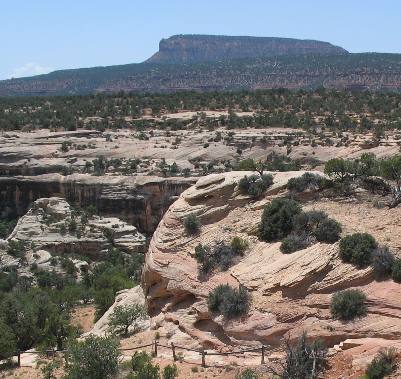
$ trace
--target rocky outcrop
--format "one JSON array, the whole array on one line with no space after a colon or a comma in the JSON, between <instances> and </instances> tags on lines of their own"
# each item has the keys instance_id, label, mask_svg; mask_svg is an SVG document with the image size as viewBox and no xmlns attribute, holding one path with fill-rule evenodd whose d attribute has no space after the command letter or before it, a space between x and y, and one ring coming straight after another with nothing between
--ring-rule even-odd
<instances>
[{"instance_id":1,"label":"rocky outcrop","mask_svg":"<svg viewBox=\"0 0 401 379\"><path fill-rule=\"evenodd\" d=\"M370 268L360 270L349 264L345 264L339 259L338 244L331 245L319 243L289 255L282 254L279 249L281 243L268 243L259 241L256 234L264 205L270 202L272 198L286 194L285 186L289 178L303 174L300 172L274 173L274 183L261 201L253 201L239 193L237 183L245 173L232 172L213 175L200 179L196 185L185 191L167 212L154 234L148 250L143 277L143 283L150 311L160 327L171 328L171 323L194 342L208 348L220 348L237 343L251 345L262 342L271 345L278 345L284 337L294 338L306 329L311 337L322 337L330 347L348 338L374 337L399 340L401 333L401 285L391 281L375 282ZM381 235L380 224L391 220L397 226L399 217L394 210L377 218L378 211L369 203L357 204L349 200L318 199L304 205L305 209L325 210L331 217L336 217L342 223L344 232L363 231L371 233L380 241L384 241L397 253L400 244L398 232L389 237ZM245 256L226 272L217 272L208 277L200 276L194 254L195 247L200 243L205 244L221 241L229 242L235 235L248 240L249 248ZM243 285L252 294L252 306L248 315L239 319L227 321L209 312L206 301L208 293L219 284ZM331 319L329 308L332 294L339 290L353 287L362 289L368 297L369 309L366 317L348 323ZM190 236L185 233L182 219L194 212L201 221L202 226L199 235ZM358 221L353 217L362 207L361 214ZM386 293L391 293L391 300L386 298Z\"/></svg>"},{"instance_id":2,"label":"rocky outcrop","mask_svg":"<svg viewBox=\"0 0 401 379\"><path fill-rule=\"evenodd\" d=\"M133 288L120 291L116 296L114 303L103 315L95 324L92 329L88 334L101 335L106 335L109 331L109 320L114 311L117 306L123 306L136 304L138 305L145 306L145 297L142 289L139 285ZM131 327L135 327L135 331L148 329L150 325L149 319L145 319L137 322Z\"/></svg>"},{"instance_id":3,"label":"rocky outcrop","mask_svg":"<svg viewBox=\"0 0 401 379\"><path fill-rule=\"evenodd\" d=\"M61 197L70 203L83 208L90 206L94 206L100 214L110 217L118 217L138 227L141 232L152 233L165 212L179 194L189 187L193 180L189 178L166 178L147 176L126 177L122 176L92 176L84 174L76 174L65 176L58 174L47 174L43 175L10 177L0 177L0 208L3 216L22 216L36 199L48 197Z\"/></svg>"},{"instance_id":4,"label":"rocky outcrop","mask_svg":"<svg viewBox=\"0 0 401 379\"><path fill-rule=\"evenodd\" d=\"M338 47L326 42L286 38L266 37L230 36L208 35L176 35L169 38L160 40L159 51L146 61L149 63L162 63L166 64L189 63L208 62L235 59L267 57L283 55L300 55L309 54L326 55L347 54L348 52L342 48Z\"/></svg>"},{"instance_id":5,"label":"rocky outcrop","mask_svg":"<svg viewBox=\"0 0 401 379\"><path fill-rule=\"evenodd\" d=\"M20 218L14 230L1 247L1 266L19 265L19 255L24 254L24 259L20 261L22 266L28 266L34 263L41 269L52 269L51 257L56 256L77 257L85 257L93 261L104 260L113 246L129 254L144 253L146 245L146 238L138 232L136 228L116 218L110 218L88 215L81 211L73 209L63 198L41 198L34 202L27 214ZM8 246L14 242L24 242L21 253L13 257L8 254ZM84 263L76 259L75 265L81 267Z\"/></svg>"}]
</instances>

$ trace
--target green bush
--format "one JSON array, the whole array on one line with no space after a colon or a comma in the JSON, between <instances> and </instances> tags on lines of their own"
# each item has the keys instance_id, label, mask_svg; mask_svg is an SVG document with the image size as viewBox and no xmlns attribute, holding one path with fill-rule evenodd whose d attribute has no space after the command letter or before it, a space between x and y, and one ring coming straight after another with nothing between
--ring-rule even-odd
<instances>
[{"instance_id":1,"label":"green bush","mask_svg":"<svg viewBox=\"0 0 401 379\"><path fill-rule=\"evenodd\" d=\"M294 200L283 198L277 198L267 205L263 211L261 223L259 229L259 236L261 240L268 241L275 241L287 236L294 228L294 220L297 215L301 213L301 206Z\"/></svg>"},{"instance_id":2,"label":"green bush","mask_svg":"<svg viewBox=\"0 0 401 379\"><path fill-rule=\"evenodd\" d=\"M273 176L269 174L265 174L261 175L256 175L246 176L242 178L239 182L239 188L242 193L250 196L253 198L257 198L261 196L273 183Z\"/></svg>"},{"instance_id":3,"label":"green bush","mask_svg":"<svg viewBox=\"0 0 401 379\"><path fill-rule=\"evenodd\" d=\"M366 315L367 309L366 302L366 298L365 294L361 291L356 289L350 289L335 293L332 298L331 303L331 313L334 318L346 321L351 320L357 317L361 317Z\"/></svg>"},{"instance_id":4,"label":"green bush","mask_svg":"<svg viewBox=\"0 0 401 379\"><path fill-rule=\"evenodd\" d=\"M387 247L379 247L373 252L372 265L375 276L378 279L383 279L387 278L391 276L395 259L393 254L391 252Z\"/></svg>"},{"instance_id":5,"label":"green bush","mask_svg":"<svg viewBox=\"0 0 401 379\"><path fill-rule=\"evenodd\" d=\"M176 365L174 364L170 365L168 365L164 367L163 372L163 379L173 379L177 377L178 375L178 369Z\"/></svg>"},{"instance_id":6,"label":"green bush","mask_svg":"<svg viewBox=\"0 0 401 379\"><path fill-rule=\"evenodd\" d=\"M133 373L128 376L127 379L160 379L160 366L152 364L152 357L145 352L135 352L131 360Z\"/></svg>"},{"instance_id":7,"label":"green bush","mask_svg":"<svg viewBox=\"0 0 401 379\"><path fill-rule=\"evenodd\" d=\"M7 359L9 358L15 354L17 350L17 344L16 337L12 329L6 324L1 320L0 321L0 360Z\"/></svg>"},{"instance_id":8,"label":"green bush","mask_svg":"<svg viewBox=\"0 0 401 379\"><path fill-rule=\"evenodd\" d=\"M397 354L394 348L387 349L381 350L378 354L368 366L366 372L367 379L382 379L386 376L394 372L396 368L396 358Z\"/></svg>"},{"instance_id":9,"label":"green bush","mask_svg":"<svg viewBox=\"0 0 401 379\"><path fill-rule=\"evenodd\" d=\"M313 191L319 190L325 187L326 181L324 177L320 175L312 173L306 172L302 176L294 178L289 179L287 185L288 190L299 193L308 190L315 190Z\"/></svg>"},{"instance_id":10,"label":"green bush","mask_svg":"<svg viewBox=\"0 0 401 379\"><path fill-rule=\"evenodd\" d=\"M85 339L85 340L73 342L70 347L69 352L69 364L66 368L67 374L65 379L109 379L114 378L118 371L118 365L119 353L118 349L119 345L118 340L111 337L96 337L92 335Z\"/></svg>"},{"instance_id":11,"label":"green bush","mask_svg":"<svg viewBox=\"0 0 401 379\"><path fill-rule=\"evenodd\" d=\"M146 316L146 310L143 306L136 304L130 304L132 305L116 306L109 319L109 328L112 332L126 336L128 335L129 327L138 321L143 320Z\"/></svg>"},{"instance_id":12,"label":"green bush","mask_svg":"<svg viewBox=\"0 0 401 379\"><path fill-rule=\"evenodd\" d=\"M198 233L201 227L201 223L197 216L194 214L189 214L184 220L184 227L187 234L192 235Z\"/></svg>"},{"instance_id":13,"label":"green bush","mask_svg":"<svg viewBox=\"0 0 401 379\"><path fill-rule=\"evenodd\" d=\"M335 220L331 219L327 219L325 220L324 220L317 226L315 230L314 235L319 242L332 243L333 243L339 240L342 229L340 224Z\"/></svg>"},{"instance_id":14,"label":"green bush","mask_svg":"<svg viewBox=\"0 0 401 379\"><path fill-rule=\"evenodd\" d=\"M335 181L343 183L349 181L353 180L357 171L357 166L356 162L339 158L335 158L326 162L324 169L324 173L328 176Z\"/></svg>"},{"instance_id":15,"label":"green bush","mask_svg":"<svg viewBox=\"0 0 401 379\"><path fill-rule=\"evenodd\" d=\"M351 263L359 267L365 267L371 263L374 250L377 248L377 244L374 238L370 234L364 233L354 233L356 234L348 235L341 239L340 244L340 255L342 260L347 263Z\"/></svg>"},{"instance_id":16,"label":"green bush","mask_svg":"<svg viewBox=\"0 0 401 379\"><path fill-rule=\"evenodd\" d=\"M400 283L401 283L401 259L395 259L395 260L392 266L392 278L395 282Z\"/></svg>"},{"instance_id":17,"label":"green bush","mask_svg":"<svg viewBox=\"0 0 401 379\"><path fill-rule=\"evenodd\" d=\"M234 237L230 245L227 245L223 242L216 243L215 246L197 245L195 249L195 257L200 266L199 268L201 273L206 274L211 272L216 268L226 271L233 263L236 256L243 255L248 246L248 242L238 237Z\"/></svg>"},{"instance_id":18,"label":"green bush","mask_svg":"<svg viewBox=\"0 0 401 379\"><path fill-rule=\"evenodd\" d=\"M285 254L293 253L294 252L305 248L309 246L311 244L308 240L308 236L304 234L298 234L292 233L283 239L281 244L280 247L281 252Z\"/></svg>"},{"instance_id":19,"label":"green bush","mask_svg":"<svg viewBox=\"0 0 401 379\"><path fill-rule=\"evenodd\" d=\"M235 254L239 255L243 255L246 250L247 250L249 245L248 241L247 241L237 236L233 238L230 245L233 250Z\"/></svg>"},{"instance_id":20,"label":"green bush","mask_svg":"<svg viewBox=\"0 0 401 379\"><path fill-rule=\"evenodd\" d=\"M238 290L227 285L219 285L209 294L208 299L208 307L211 312L216 312L220 314L223 314L226 319L230 319L238 317L243 315L247 313L250 305L250 298L248 293L245 288L241 287Z\"/></svg>"}]
</instances>

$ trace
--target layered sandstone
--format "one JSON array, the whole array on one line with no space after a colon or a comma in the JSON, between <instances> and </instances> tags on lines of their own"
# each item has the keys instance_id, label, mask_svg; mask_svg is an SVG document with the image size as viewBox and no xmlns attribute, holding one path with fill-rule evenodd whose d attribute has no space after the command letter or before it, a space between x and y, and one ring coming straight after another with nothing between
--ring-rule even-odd
<instances>
[{"instance_id":1,"label":"layered sandstone","mask_svg":"<svg viewBox=\"0 0 401 379\"><path fill-rule=\"evenodd\" d=\"M275 197L286 195L285 185L290 177L300 176L302 172L273 173L275 182L261 201L254 201L240 194L237 185L244 172L232 172L207 176L199 180L196 185L185 191L166 213L154 234L146 258L143 282L149 308L157 327L177 330L187 343L199 344L208 348L223 348L228 345L264 343L275 346L281 343L283 337L293 338L306 329L311 337L322 337L330 347L348 338L375 337L389 339L400 339L401 321L401 285L390 280L381 282L375 281L370 268L361 270L340 260L338 252L338 243L333 245L318 243L289 255L282 254L279 249L280 243L268 243L259 241L256 235L263 207ZM306 201L303 205L305 209L323 210L342 223L344 234L357 231L369 232L382 244L386 244L398 255L401 244L400 230L401 220L397 209L376 209L372 203L356 199L331 199L318 197L312 201ZM246 254L226 272L217 272L205 278L199 276L197 263L194 257L194 250L199 243L206 244L221 241L229 242L235 236L242 237L250 243ZM228 321L209 312L206 301L208 293L219 284L227 284L245 286L252 295L252 306L248 315L239 319ZM362 289L368 297L368 315L349 323L331 319L329 308L331 296L338 290L355 287ZM190 236L184 231L183 218L194 212L201 219L202 227L198 235ZM392 233L387 234L381 225L392 224Z\"/></svg>"}]
</instances>

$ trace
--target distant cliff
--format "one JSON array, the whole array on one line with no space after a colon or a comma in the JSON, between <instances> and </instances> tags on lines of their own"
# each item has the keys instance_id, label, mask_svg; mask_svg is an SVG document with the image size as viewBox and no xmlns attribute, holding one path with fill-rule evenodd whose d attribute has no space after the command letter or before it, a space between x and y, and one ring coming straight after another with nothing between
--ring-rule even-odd
<instances>
[{"instance_id":1,"label":"distant cliff","mask_svg":"<svg viewBox=\"0 0 401 379\"><path fill-rule=\"evenodd\" d=\"M0 96L36 96L69 95L98 93L131 92L171 92L187 90L204 91L271 89L269 88L312 89L320 87L340 89L384 91L401 91L401 54L369 53L349 53L345 50L326 42L282 38L254 37L192 36L174 36L160 42L160 51L143 63L55 71L45 75L0 81Z\"/></svg>"},{"instance_id":2,"label":"distant cliff","mask_svg":"<svg viewBox=\"0 0 401 379\"><path fill-rule=\"evenodd\" d=\"M346 50L326 42L285 38L269 37L224 36L202 35L176 35L166 39L161 39L159 46L159 51L146 61L150 63L169 63L167 64L210 62L216 61L249 58L256 58L277 56L284 55L303 55L307 54L322 55L327 55L348 54Z\"/></svg>"}]
</instances>

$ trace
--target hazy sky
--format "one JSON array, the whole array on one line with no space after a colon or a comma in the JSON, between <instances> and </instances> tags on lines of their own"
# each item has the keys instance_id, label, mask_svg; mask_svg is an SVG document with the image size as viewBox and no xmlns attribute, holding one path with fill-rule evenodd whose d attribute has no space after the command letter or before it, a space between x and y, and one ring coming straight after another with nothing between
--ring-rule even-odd
<instances>
[{"instance_id":1,"label":"hazy sky","mask_svg":"<svg viewBox=\"0 0 401 379\"><path fill-rule=\"evenodd\" d=\"M161 38L177 34L214 34L288 37L324 40L343 47L352 52L374 51L381 52L401 52L401 0L190 0L0 0L0 79L45 73L56 69L84 67L130 63L143 61L158 49L158 43Z\"/></svg>"}]
</instances>

